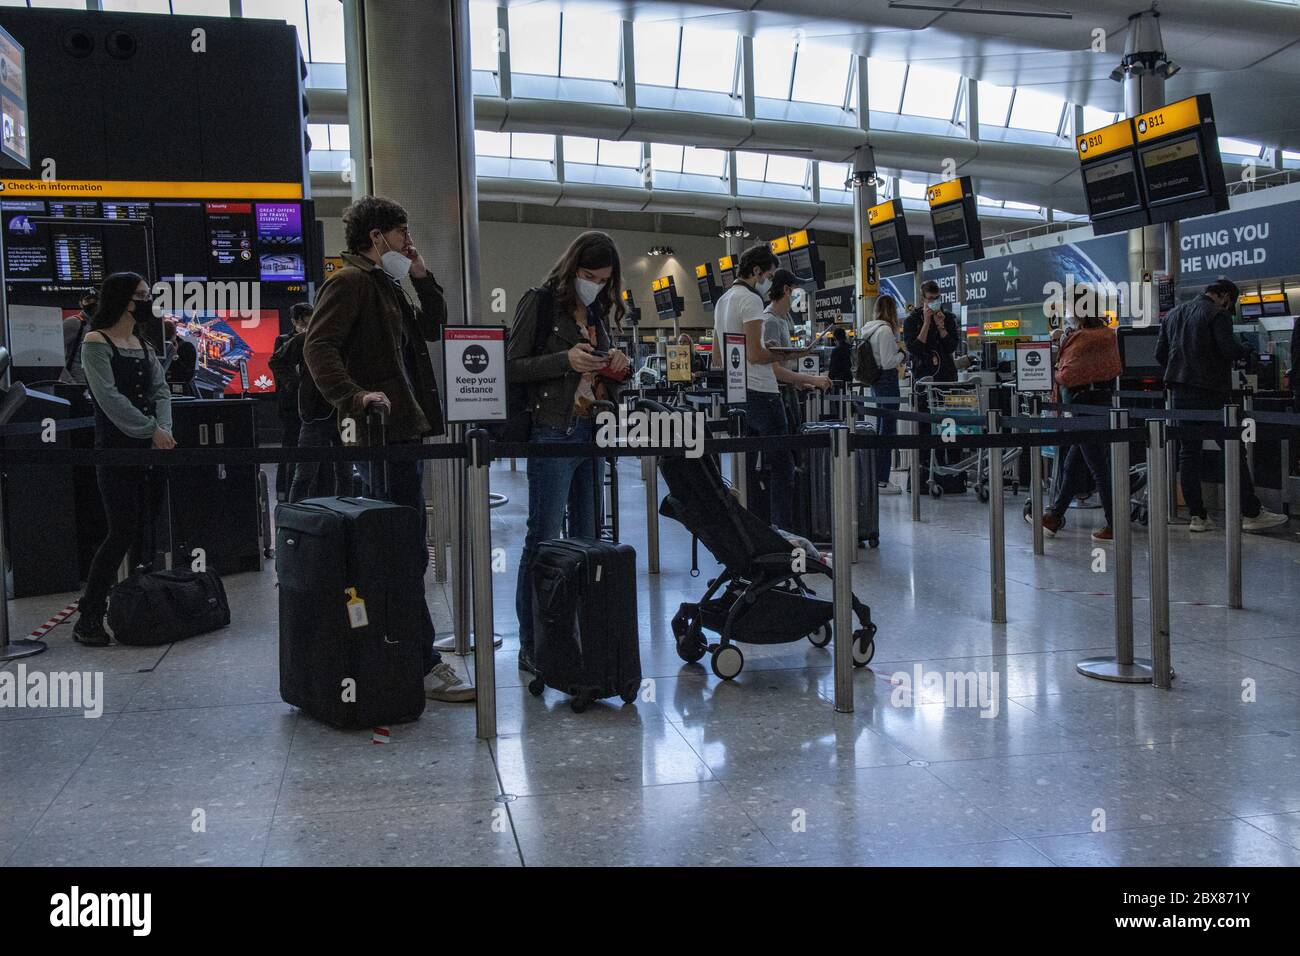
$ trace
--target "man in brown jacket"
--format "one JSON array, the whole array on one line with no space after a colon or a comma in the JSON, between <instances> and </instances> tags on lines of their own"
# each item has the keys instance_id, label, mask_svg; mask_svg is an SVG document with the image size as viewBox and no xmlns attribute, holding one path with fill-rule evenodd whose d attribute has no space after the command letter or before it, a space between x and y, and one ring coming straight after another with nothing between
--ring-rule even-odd
<instances>
[{"instance_id":1,"label":"man in brown jacket","mask_svg":"<svg viewBox=\"0 0 1300 956\"><path fill-rule=\"evenodd\" d=\"M343 254L345 265L320 287L304 345L304 359L320 394L334 407L345 439L368 445L367 409L376 404L388 409L387 441L391 444L420 442L425 436L443 433L442 415L431 361L425 343L439 339L448 314L443 294L411 240L406 211L391 200L367 196L350 205L343 215L348 251ZM426 520L421 461L389 461L387 499L416 509L420 523L421 566L427 566ZM426 694L430 699L457 702L474 700L475 693L433 649L434 629L425 600ZM382 491L371 478L372 463L361 463L360 470L368 496ZM401 280L408 276L420 302L416 306L402 286Z\"/></svg>"}]
</instances>

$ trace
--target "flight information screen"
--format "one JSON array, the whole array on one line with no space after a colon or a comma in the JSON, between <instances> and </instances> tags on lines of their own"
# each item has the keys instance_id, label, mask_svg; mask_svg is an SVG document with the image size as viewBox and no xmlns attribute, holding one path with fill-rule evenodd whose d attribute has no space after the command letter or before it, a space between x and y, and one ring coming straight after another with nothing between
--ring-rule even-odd
<instances>
[{"instance_id":1,"label":"flight information screen","mask_svg":"<svg viewBox=\"0 0 1300 956\"><path fill-rule=\"evenodd\" d=\"M57 228L52 237L56 281L61 284L87 286L101 283L105 276L104 266L105 262L104 241L101 229L95 228L68 230Z\"/></svg>"},{"instance_id":2,"label":"flight information screen","mask_svg":"<svg viewBox=\"0 0 1300 956\"><path fill-rule=\"evenodd\" d=\"M1114 160L1094 164L1085 168L1083 176L1090 215L1095 218L1142 208L1142 202L1135 161L1132 155L1123 155Z\"/></svg>"},{"instance_id":3,"label":"flight information screen","mask_svg":"<svg viewBox=\"0 0 1300 956\"><path fill-rule=\"evenodd\" d=\"M962 203L955 203L950 206L932 210L931 215L937 250L941 250L967 248L970 244L964 209Z\"/></svg>"},{"instance_id":4,"label":"flight information screen","mask_svg":"<svg viewBox=\"0 0 1300 956\"><path fill-rule=\"evenodd\" d=\"M872 227L870 232L873 249L878 267L888 266L902 261L902 251L900 246L897 227L891 222L881 225Z\"/></svg>"},{"instance_id":5,"label":"flight information screen","mask_svg":"<svg viewBox=\"0 0 1300 956\"><path fill-rule=\"evenodd\" d=\"M1144 178L1149 202L1153 205L1206 195L1209 190L1198 134L1194 133L1188 137L1168 143L1147 148L1141 151Z\"/></svg>"}]
</instances>

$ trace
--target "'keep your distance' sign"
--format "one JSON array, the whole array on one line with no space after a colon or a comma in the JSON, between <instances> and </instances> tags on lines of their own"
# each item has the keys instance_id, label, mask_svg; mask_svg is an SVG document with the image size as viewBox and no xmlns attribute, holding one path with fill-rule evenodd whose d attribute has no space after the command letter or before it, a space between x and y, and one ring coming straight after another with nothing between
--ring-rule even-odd
<instances>
[{"instance_id":1,"label":"'keep your distance' sign","mask_svg":"<svg viewBox=\"0 0 1300 956\"><path fill-rule=\"evenodd\" d=\"M482 326L445 326L443 332L443 346L446 389L446 420L450 423L504 421L507 417L507 394L504 327Z\"/></svg>"},{"instance_id":2,"label":"'keep your distance' sign","mask_svg":"<svg viewBox=\"0 0 1300 956\"><path fill-rule=\"evenodd\" d=\"M1042 342L1017 342L1016 347L1016 389L1021 392L1050 392L1053 384L1050 343Z\"/></svg>"}]
</instances>

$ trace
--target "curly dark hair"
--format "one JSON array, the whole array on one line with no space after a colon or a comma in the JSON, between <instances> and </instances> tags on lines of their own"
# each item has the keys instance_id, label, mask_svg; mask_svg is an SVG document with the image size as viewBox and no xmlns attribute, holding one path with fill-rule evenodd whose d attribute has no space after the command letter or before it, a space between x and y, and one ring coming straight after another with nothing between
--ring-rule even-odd
<instances>
[{"instance_id":1,"label":"curly dark hair","mask_svg":"<svg viewBox=\"0 0 1300 956\"><path fill-rule=\"evenodd\" d=\"M348 206L343 213L346 246L349 252L360 253L370 249L373 244L369 234L376 229L386 232L407 224L408 217L405 209L395 202L381 197L365 196Z\"/></svg>"}]
</instances>

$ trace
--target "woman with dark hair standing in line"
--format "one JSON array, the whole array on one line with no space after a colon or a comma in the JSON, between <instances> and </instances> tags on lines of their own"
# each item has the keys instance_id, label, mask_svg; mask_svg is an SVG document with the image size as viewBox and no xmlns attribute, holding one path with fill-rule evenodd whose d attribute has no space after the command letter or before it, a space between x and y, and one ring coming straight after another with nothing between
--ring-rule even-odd
<instances>
[{"instance_id":1,"label":"woman with dark hair standing in line","mask_svg":"<svg viewBox=\"0 0 1300 956\"><path fill-rule=\"evenodd\" d=\"M619 349L612 350L608 322L611 312L616 325L623 315L620 255L612 239L602 232L585 232L576 238L557 262L541 287L529 290L519 304L508 345L507 376L511 382L526 384L532 425L530 441L548 443L589 443L594 441L593 402L616 399L618 384L628 375L629 361ZM569 536L591 536L595 533L593 469L589 458L532 458L528 464L529 503L527 529L519 566L516 600L520 637L519 667L534 675L531 565L539 542L560 536L567 508Z\"/></svg>"},{"instance_id":2,"label":"woman with dark hair standing in line","mask_svg":"<svg viewBox=\"0 0 1300 956\"><path fill-rule=\"evenodd\" d=\"M82 362L95 410L95 448L173 448L170 392L160 362L148 344L136 334L136 325L149 319L153 307L148 284L135 273L118 273L108 276L101 287L99 303L82 344ZM103 622L109 592L117 570L145 521L150 520L162 491L162 483L150 480L150 470L131 466L96 466L96 476L106 513L108 534L97 550L88 571L86 589L79 603L80 615L74 629L74 639L89 646L107 646L110 641Z\"/></svg>"}]
</instances>

